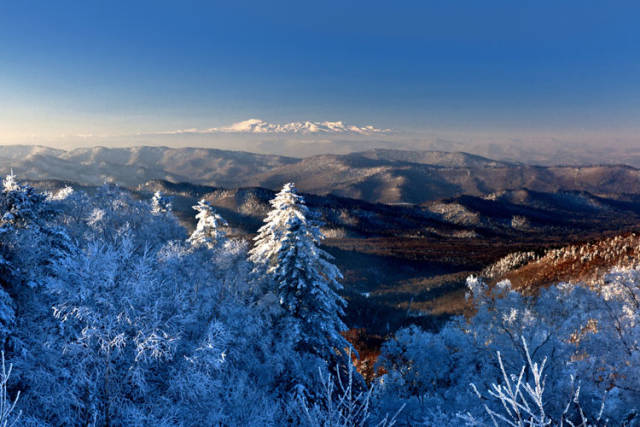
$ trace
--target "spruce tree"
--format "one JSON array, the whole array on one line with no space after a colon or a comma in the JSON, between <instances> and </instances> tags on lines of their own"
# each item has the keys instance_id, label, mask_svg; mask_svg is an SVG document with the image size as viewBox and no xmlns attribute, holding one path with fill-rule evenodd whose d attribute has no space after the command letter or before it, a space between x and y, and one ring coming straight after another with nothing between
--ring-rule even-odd
<instances>
[{"instance_id":1,"label":"spruce tree","mask_svg":"<svg viewBox=\"0 0 640 427\"><path fill-rule=\"evenodd\" d=\"M167 213L172 211L173 206L170 198L164 196L161 191L156 191L153 196L151 202L151 212L155 215L159 215Z\"/></svg>"},{"instance_id":2,"label":"spruce tree","mask_svg":"<svg viewBox=\"0 0 640 427\"><path fill-rule=\"evenodd\" d=\"M197 211L196 218L198 221L196 228L187 241L194 247L206 246L211 249L219 246L224 242L226 235L225 228L228 227L228 223L216 211L206 200L202 199L192 208Z\"/></svg>"},{"instance_id":3,"label":"spruce tree","mask_svg":"<svg viewBox=\"0 0 640 427\"><path fill-rule=\"evenodd\" d=\"M305 204L303 197L298 194L294 183L287 183L270 203L273 208L264 220L265 224L258 231L254 247L250 252L250 259L255 265L254 271L259 274L264 274L271 279L274 286L273 292L277 295L280 305L299 323L300 335L299 348L329 358L334 355L336 350L342 351L350 345L339 333L347 328L339 317L344 314L345 300L336 292L343 288L339 281L343 277L337 267L331 262L334 257L318 247L319 243L324 237L319 228L320 224Z\"/></svg>"}]
</instances>

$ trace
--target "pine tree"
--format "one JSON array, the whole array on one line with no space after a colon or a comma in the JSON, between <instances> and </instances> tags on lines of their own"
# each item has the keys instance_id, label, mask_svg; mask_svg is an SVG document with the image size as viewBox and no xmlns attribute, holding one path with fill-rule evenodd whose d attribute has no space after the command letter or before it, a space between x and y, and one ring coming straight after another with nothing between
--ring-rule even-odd
<instances>
[{"instance_id":1,"label":"pine tree","mask_svg":"<svg viewBox=\"0 0 640 427\"><path fill-rule=\"evenodd\" d=\"M337 267L331 262L332 256L317 246L324 237L318 228L320 224L306 206L303 197L298 195L294 184L288 182L270 203L273 208L264 220L265 224L259 229L254 248L250 252L250 260L255 264L254 272L266 275L273 280L275 293L281 305L293 318L298 320L300 328L300 346L305 350L328 358L335 355L335 350L342 351L350 345L339 333L347 328L339 317L344 313L345 300L336 293L343 287L338 281L343 277Z\"/></svg>"},{"instance_id":2,"label":"pine tree","mask_svg":"<svg viewBox=\"0 0 640 427\"><path fill-rule=\"evenodd\" d=\"M158 215L173 211L172 210L172 204L170 198L166 197L160 191L156 191L153 196L151 202L151 211L154 215Z\"/></svg>"},{"instance_id":3,"label":"pine tree","mask_svg":"<svg viewBox=\"0 0 640 427\"><path fill-rule=\"evenodd\" d=\"M2 183L2 188L0 191L0 227L27 227L32 222L42 216L42 212L38 212L42 207L43 203L46 199L45 195L39 193L33 188L27 185L22 185L16 181L16 176L12 173L6 176Z\"/></svg>"},{"instance_id":4,"label":"pine tree","mask_svg":"<svg viewBox=\"0 0 640 427\"><path fill-rule=\"evenodd\" d=\"M14 298L23 283L31 287L35 286L33 280L39 275L41 266L47 260L52 242L47 241L49 229L43 226L44 220L50 213L45 206L45 196L35 191L32 187L18 183L15 176L12 172L3 179L0 191L0 344L3 344L15 326L16 320L16 306Z\"/></svg>"},{"instance_id":5,"label":"pine tree","mask_svg":"<svg viewBox=\"0 0 640 427\"><path fill-rule=\"evenodd\" d=\"M228 227L228 223L224 220L208 202L202 199L192 208L197 211L196 218L198 221L196 228L187 241L193 246L198 247L205 245L211 249L215 248L224 242L226 235L224 228Z\"/></svg>"}]
</instances>

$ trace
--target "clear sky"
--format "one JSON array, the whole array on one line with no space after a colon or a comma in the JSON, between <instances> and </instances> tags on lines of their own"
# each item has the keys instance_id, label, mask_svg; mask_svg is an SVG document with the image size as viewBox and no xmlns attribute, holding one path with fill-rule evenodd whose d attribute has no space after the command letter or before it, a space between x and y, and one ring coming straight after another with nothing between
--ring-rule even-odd
<instances>
[{"instance_id":1,"label":"clear sky","mask_svg":"<svg viewBox=\"0 0 640 427\"><path fill-rule=\"evenodd\" d=\"M422 135L457 134L469 139L521 135L568 135L594 140L609 135L633 140L640 125L640 3L636 1L543 0L531 1L330 1L315 2L245 1L18 1L0 0L0 143L88 144L107 143L131 144L153 140L159 134L164 144L184 144L185 135L201 135L194 143L206 145L244 131L232 124L251 119L264 120L260 132L294 133L286 123L343 121L345 132L329 130L322 135L393 139L393 135L409 135L416 140ZM373 132L351 132L348 127L373 126Z\"/></svg>"}]
</instances>

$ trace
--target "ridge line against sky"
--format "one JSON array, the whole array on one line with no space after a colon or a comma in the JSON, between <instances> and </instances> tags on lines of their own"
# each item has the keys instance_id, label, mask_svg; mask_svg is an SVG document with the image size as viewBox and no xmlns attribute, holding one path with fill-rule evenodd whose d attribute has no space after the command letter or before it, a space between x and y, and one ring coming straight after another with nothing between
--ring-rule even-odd
<instances>
[{"instance_id":1,"label":"ridge line against sky","mask_svg":"<svg viewBox=\"0 0 640 427\"><path fill-rule=\"evenodd\" d=\"M640 14L640 3L630 1L584 2L579 0L526 2L489 0L482 2L409 1L394 5L380 1L327 1L320 7L288 1L230 3L209 1L179 3L162 1L110 2L41 1L0 3L0 144L24 143L71 147L89 143L121 146L141 144L190 145L245 149L250 146L238 140L243 133L271 138L259 151L282 151L275 138L285 138L286 152L294 153L296 140L301 146L347 140L358 149L366 146L365 139L394 148L423 148L437 140L451 141L455 146L479 144L520 144L534 147L541 142L640 145L640 29L636 19Z\"/></svg>"}]
</instances>

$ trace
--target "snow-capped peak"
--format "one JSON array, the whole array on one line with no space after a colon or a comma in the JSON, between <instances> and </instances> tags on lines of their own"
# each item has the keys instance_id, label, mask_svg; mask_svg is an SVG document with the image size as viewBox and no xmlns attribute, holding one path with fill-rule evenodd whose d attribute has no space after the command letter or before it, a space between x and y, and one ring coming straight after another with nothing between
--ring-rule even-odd
<instances>
[{"instance_id":1,"label":"snow-capped peak","mask_svg":"<svg viewBox=\"0 0 640 427\"><path fill-rule=\"evenodd\" d=\"M303 121L284 123L272 123L259 119L253 118L246 120L234 123L228 126L201 129L193 128L162 132L164 134L190 134L227 133L271 134L338 134L367 135L390 132L390 129L381 129L371 125L358 126L356 125L348 125L341 121L325 121L321 122L313 121Z\"/></svg>"}]
</instances>

